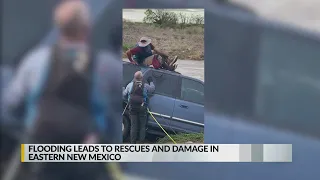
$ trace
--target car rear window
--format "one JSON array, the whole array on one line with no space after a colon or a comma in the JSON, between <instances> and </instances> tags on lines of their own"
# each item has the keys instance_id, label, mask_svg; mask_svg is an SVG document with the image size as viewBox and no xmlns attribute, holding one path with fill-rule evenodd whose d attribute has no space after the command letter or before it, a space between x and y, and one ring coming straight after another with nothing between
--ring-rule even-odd
<instances>
[{"instance_id":1,"label":"car rear window","mask_svg":"<svg viewBox=\"0 0 320 180\"><path fill-rule=\"evenodd\" d=\"M156 88L155 89L155 93L158 94L170 97L176 98L180 92L180 89L181 79L179 75L175 75L153 70L154 71L150 71L146 77L147 79L151 74L154 80L155 80L155 84Z\"/></svg>"},{"instance_id":2,"label":"car rear window","mask_svg":"<svg viewBox=\"0 0 320 180\"><path fill-rule=\"evenodd\" d=\"M128 83L132 81L135 71L136 72L142 69L138 66L127 63L125 64L123 64L123 78L122 76L123 81L122 84L123 82L123 87L125 87Z\"/></svg>"}]
</instances>

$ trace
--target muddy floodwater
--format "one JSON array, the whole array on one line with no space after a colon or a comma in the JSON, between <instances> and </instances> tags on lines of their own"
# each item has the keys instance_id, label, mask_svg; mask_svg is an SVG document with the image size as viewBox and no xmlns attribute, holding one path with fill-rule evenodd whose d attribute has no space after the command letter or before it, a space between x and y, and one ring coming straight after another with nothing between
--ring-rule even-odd
<instances>
[{"instance_id":1,"label":"muddy floodwater","mask_svg":"<svg viewBox=\"0 0 320 180\"><path fill-rule=\"evenodd\" d=\"M186 60L178 60L178 69L177 67L176 71L179 72L184 75L198 79L204 81L204 61Z\"/></svg>"},{"instance_id":2,"label":"muddy floodwater","mask_svg":"<svg viewBox=\"0 0 320 180\"><path fill-rule=\"evenodd\" d=\"M204 61L192 60L179 60L177 61L178 67L176 70L178 72L186 76L192 77L204 81ZM127 59L123 59L124 61L128 61Z\"/></svg>"}]
</instances>

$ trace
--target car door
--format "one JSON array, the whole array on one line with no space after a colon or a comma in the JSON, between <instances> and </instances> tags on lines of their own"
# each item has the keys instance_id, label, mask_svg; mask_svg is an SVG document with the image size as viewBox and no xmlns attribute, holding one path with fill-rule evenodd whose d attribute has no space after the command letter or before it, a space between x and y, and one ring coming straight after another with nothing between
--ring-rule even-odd
<instances>
[{"instance_id":1,"label":"car door","mask_svg":"<svg viewBox=\"0 0 320 180\"><path fill-rule=\"evenodd\" d=\"M175 98L177 97L181 82L180 81L179 76L174 75L170 73L158 70L150 69L145 73L144 78L146 79L151 76L153 78L155 85L155 91L153 95L149 97L149 108L151 112L156 119L166 130L171 131L170 123L174 107ZM149 128L157 129L159 130L160 128L151 116L148 116L148 122Z\"/></svg>"},{"instance_id":2,"label":"car door","mask_svg":"<svg viewBox=\"0 0 320 180\"><path fill-rule=\"evenodd\" d=\"M174 111L171 124L172 128L179 132L203 132L204 128L204 83L199 80L183 76L181 76L182 83L181 84L181 90L179 95L175 101Z\"/></svg>"}]
</instances>

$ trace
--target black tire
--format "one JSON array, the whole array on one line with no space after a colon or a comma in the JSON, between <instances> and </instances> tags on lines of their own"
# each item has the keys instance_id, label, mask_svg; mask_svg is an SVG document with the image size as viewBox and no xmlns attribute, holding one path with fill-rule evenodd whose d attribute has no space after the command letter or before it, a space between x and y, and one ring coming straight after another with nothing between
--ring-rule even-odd
<instances>
[{"instance_id":1,"label":"black tire","mask_svg":"<svg viewBox=\"0 0 320 180\"><path fill-rule=\"evenodd\" d=\"M129 115L125 113L123 116L122 123L122 127L123 141L125 141L129 139L130 135L130 125L131 127L130 122L130 120Z\"/></svg>"}]
</instances>

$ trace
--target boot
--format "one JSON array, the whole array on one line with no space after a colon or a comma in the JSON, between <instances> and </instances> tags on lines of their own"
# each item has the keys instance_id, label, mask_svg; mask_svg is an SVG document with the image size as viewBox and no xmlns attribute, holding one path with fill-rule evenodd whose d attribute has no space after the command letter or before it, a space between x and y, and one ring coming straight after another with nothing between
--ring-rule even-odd
<instances>
[{"instance_id":1,"label":"boot","mask_svg":"<svg viewBox=\"0 0 320 180\"><path fill-rule=\"evenodd\" d=\"M178 64L175 64L174 66L174 70L176 70L178 66Z\"/></svg>"},{"instance_id":2,"label":"boot","mask_svg":"<svg viewBox=\"0 0 320 180\"><path fill-rule=\"evenodd\" d=\"M170 64L169 65L169 66L173 66L177 61L178 60L178 56L175 56L172 60Z\"/></svg>"},{"instance_id":3,"label":"boot","mask_svg":"<svg viewBox=\"0 0 320 180\"><path fill-rule=\"evenodd\" d=\"M162 67L163 69L168 70L169 70L169 67L167 63L165 62L163 62Z\"/></svg>"}]
</instances>

